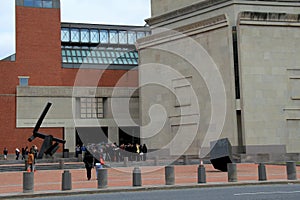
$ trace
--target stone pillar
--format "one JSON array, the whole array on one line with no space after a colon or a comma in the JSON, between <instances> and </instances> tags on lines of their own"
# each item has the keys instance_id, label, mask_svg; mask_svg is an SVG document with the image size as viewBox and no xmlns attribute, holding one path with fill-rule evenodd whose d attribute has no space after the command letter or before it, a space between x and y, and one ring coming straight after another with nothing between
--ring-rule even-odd
<instances>
[{"instance_id":1,"label":"stone pillar","mask_svg":"<svg viewBox=\"0 0 300 200\"><path fill-rule=\"evenodd\" d=\"M135 167L133 171L133 185L134 187L138 186L142 186L141 171L138 167Z\"/></svg>"},{"instance_id":2,"label":"stone pillar","mask_svg":"<svg viewBox=\"0 0 300 200\"><path fill-rule=\"evenodd\" d=\"M206 183L206 170L204 165L202 164L200 164L198 168L198 183Z\"/></svg>"},{"instance_id":3,"label":"stone pillar","mask_svg":"<svg viewBox=\"0 0 300 200\"><path fill-rule=\"evenodd\" d=\"M34 173L32 172L24 172L23 175L23 193L33 193L34 191Z\"/></svg>"},{"instance_id":4,"label":"stone pillar","mask_svg":"<svg viewBox=\"0 0 300 200\"><path fill-rule=\"evenodd\" d=\"M107 178L108 176L107 169L103 168L97 169L98 171L97 175L98 185L98 189L107 188L108 182Z\"/></svg>"},{"instance_id":5,"label":"stone pillar","mask_svg":"<svg viewBox=\"0 0 300 200\"><path fill-rule=\"evenodd\" d=\"M72 182L71 173L67 170L65 170L62 175L62 189L63 191L68 190L72 190Z\"/></svg>"},{"instance_id":6,"label":"stone pillar","mask_svg":"<svg viewBox=\"0 0 300 200\"><path fill-rule=\"evenodd\" d=\"M237 182L237 168L235 163L229 163L227 164L228 174L228 182Z\"/></svg>"},{"instance_id":7,"label":"stone pillar","mask_svg":"<svg viewBox=\"0 0 300 200\"><path fill-rule=\"evenodd\" d=\"M287 175L287 179L290 180L297 180L297 179L296 163L295 162L287 162L286 165Z\"/></svg>"},{"instance_id":8,"label":"stone pillar","mask_svg":"<svg viewBox=\"0 0 300 200\"><path fill-rule=\"evenodd\" d=\"M175 183L175 175L174 166L166 166L165 169L165 181L166 185L174 185Z\"/></svg>"},{"instance_id":9,"label":"stone pillar","mask_svg":"<svg viewBox=\"0 0 300 200\"><path fill-rule=\"evenodd\" d=\"M261 163L258 165L258 169L259 181L266 181L267 180L266 169L265 164Z\"/></svg>"}]
</instances>

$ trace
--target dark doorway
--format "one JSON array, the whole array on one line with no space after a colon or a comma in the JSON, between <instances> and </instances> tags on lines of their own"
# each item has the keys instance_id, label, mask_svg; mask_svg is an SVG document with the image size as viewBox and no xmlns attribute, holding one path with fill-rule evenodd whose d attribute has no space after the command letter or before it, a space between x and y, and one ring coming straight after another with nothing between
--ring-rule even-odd
<instances>
[{"instance_id":1,"label":"dark doorway","mask_svg":"<svg viewBox=\"0 0 300 200\"><path fill-rule=\"evenodd\" d=\"M120 127L119 130L119 144L130 144L128 143L135 144L140 144L140 128L138 127Z\"/></svg>"},{"instance_id":2,"label":"dark doorway","mask_svg":"<svg viewBox=\"0 0 300 200\"><path fill-rule=\"evenodd\" d=\"M80 145L84 144L86 145L91 144L108 143L108 127L77 127L76 130L76 145L78 144Z\"/></svg>"}]
</instances>

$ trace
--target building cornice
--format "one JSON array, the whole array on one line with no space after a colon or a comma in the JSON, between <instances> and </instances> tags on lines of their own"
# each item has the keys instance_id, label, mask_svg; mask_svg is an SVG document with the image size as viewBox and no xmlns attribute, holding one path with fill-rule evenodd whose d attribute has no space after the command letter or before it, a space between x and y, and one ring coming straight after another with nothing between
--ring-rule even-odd
<instances>
[{"instance_id":1,"label":"building cornice","mask_svg":"<svg viewBox=\"0 0 300 200\"><path fill-rule=\"evenodd\" d=\"M152 26L166 21L186 15L202 10L222 4L230 5L235 4L239 4L266 5L274 5L274 3L279 4L277 5L293 6L297 5L300 6L300 1L298 0L273 0L268 1L264 0L258 0L254 1L250 0L205 0L207 1L202 1L198 3L193 4L186 7L175 10L158 16L154 16L145 20L148 25Z\"/></svg>"}]
</instances>

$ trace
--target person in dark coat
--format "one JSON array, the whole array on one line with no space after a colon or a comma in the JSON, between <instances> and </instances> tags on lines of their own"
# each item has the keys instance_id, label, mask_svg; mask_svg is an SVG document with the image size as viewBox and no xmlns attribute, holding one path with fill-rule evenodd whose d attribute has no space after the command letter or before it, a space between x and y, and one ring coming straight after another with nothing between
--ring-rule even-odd
<instances>
[{"instance_id":1,"label":"person in dark coat","mask_svg":"<svg viewBox=\"0 0 300 200\"><path fill-rule=\"evenodd\" d=\"M91 178L91 171L93 167L94 162L94 158L92 154L88 151L86 151L83 161L85 165L87 175L87 179L90 180Z\"/></svg>"},{"instance_id":2,"label":"person in dark coat","mask_svg":"<svg viewBox=\"0 0 300 200\"><path fill-rule=\"evenodd\" d=\"M146 144L143 144L142 149L141 147L141 151L143 154L143 161L146 161L147 159L147 154L148 150Z\"/></svg>"}]
</instances>

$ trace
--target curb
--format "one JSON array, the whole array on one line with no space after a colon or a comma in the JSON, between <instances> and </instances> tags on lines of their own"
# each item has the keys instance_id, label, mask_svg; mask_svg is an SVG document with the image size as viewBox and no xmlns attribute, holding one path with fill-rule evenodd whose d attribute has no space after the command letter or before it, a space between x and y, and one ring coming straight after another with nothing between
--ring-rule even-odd
<instances>
[{"instance_id":1,"label":"curb","mask_svg":"<svg viewBox=\"0 0 300 200\"><path fill-rule=\"evenodd\" d=\"M4 194L0 195L0 199L14 199L18 198L21 199L28 198L49 197L72 196L79 195L111 193L130 192L156 191L161 190L176 190L185 189L208 188L227 187L240 186L263 185L273 185L296 184L300 184L300 180L293 180L295 181L287 180L278 180L276 181L253 181L245 182L223 183L216 183L196 184L174 185L165 185L153 186L131 187L123 187L119 188L115 187L113 188L97 189L79 189L68 191L46 191L36 192L28 194L29 193L24 193Z\"/></svg>"}]
</instances>

